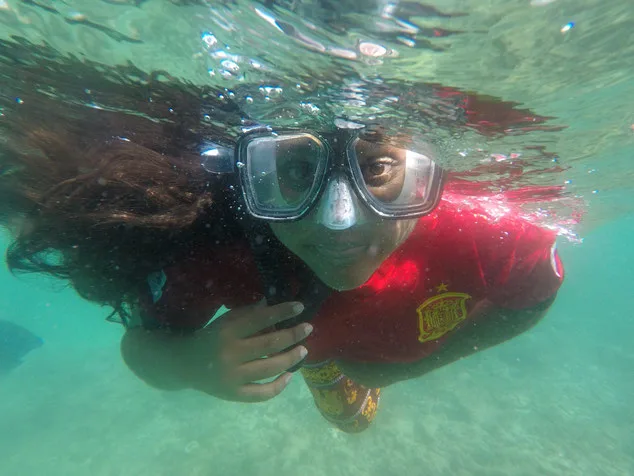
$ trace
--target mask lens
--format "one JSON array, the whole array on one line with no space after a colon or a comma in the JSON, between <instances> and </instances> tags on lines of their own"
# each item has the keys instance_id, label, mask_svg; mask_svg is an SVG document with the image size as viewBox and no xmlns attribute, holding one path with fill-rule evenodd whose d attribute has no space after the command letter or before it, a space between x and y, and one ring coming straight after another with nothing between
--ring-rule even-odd
<instances>
[{"instance_id":1,"label":"mask lens","mask_svg":"<svg viewBox=\"0 0 634 476\"><path fill-rule=\"evenodd\" d=\"M351 144L349 152L353 172L362 191L376 205L387 213L415 210L425 206L430 198L430 191L434 178L434 162L426 156L406 149L395 147L390 144L357 139Z\"/></svg>"},{"instance_id":2,"label":"mask lens","mask_svg":"<svg viewBox=\"0 0 634 476\"><path fill-rule=\"evenodd\" d=\"M286 215L298 212L309 202L318 186L318 179L324 168L326 156L322 144L313 136L303 133L276 135L252 138L247 145L245 158L249 185L253 202L261 211L272 212L277 215Z\"/></svg>"}]
</instances>

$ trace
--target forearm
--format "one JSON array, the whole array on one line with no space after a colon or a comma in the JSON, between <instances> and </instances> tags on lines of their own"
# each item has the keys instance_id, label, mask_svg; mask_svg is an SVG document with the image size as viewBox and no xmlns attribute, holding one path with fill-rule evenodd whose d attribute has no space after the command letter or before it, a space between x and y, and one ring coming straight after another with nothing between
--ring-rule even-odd
<instances>
[{"instance_id":1,"label":"forearm","mask_svg":"<svg viewBox=\"0 0 634 476\"><path fill-rule=\"evenodd\" d=\"M182 356L187 349L189 337L175 334L164 330L147 330L139 327L127 330L122 339L120 346L122 357L129 369L138 377L152 387L164 390L177 390L189 387L187 380L187 370L183 365L184 360Z\"/></svg>"},{"instance_id":2,"label":"forearm","mask_svg":"<svg viewBox=\"0 0 634 476\"><path fill-rule=\"evenodd\" d=\"M468 321L448 339L441 348L428 357L417 362L404 364L396 363L366 363L338 362L345 374L364 385L372 387L384 387L400 381L415 378L483 350L504 342L528 330L541 320L554 300L554 296L545 302L531 309L521 310L510 310L497 308L489 304L481 307L477 312L482 314L479 318Z\"/></svg>"}]
</instances>

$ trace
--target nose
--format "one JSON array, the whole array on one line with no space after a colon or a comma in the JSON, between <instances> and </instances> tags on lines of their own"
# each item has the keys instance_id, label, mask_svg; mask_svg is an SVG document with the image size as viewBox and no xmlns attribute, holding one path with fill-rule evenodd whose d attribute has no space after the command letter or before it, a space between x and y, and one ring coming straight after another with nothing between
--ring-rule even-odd
<instances>
[{"instance_id":1,"label":"nose","mask_svg":"<svg viewBox=\"0 0 634 476\"><path fill-rule=\"evenodd\" d=\"M337 173L330 177L323 195L320 200L317 211L317 221L329 229L339 231L347 229L357 224L360 218L361 206L350 184L345 175L341 173Z\"/></svg>"}]
</instances>

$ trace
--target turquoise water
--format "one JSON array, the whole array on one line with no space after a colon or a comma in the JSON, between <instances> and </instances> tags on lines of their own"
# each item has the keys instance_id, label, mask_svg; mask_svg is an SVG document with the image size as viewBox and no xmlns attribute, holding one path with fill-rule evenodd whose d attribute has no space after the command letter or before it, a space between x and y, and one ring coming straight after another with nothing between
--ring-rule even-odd
<instances>
[{"instance_id":1,"label":"turquoise water","mask_svg":"<svg viewBox=\"0 0 634 476\"><path fill-rule=\"evenodd\" d=\"M34 277L16 279L1 267L0 319L19 323L44 339L44 345L25 356L24 363L0 379L0 475L157 475L161 474L338 475L634 475L634 385L633 314L634 255L629 244L634 228L632 155L634 114L631 109L634 14L627 1L437 1L439 10L469 13L452 19L417 17L410 20L418 25L466 31L448 38L430 38L431 46L448 46L443 52L405 46L407 38L386 37L369 27L377 15L344 5L343 30L326 23L321 9L293 13L284 8L265 10L261 5L242 1L181 6L159 0L120 2L0 2L1 37L48 43L59 54L71 53L113 66L130 61L146 72L158 68L190 81L239 90L239 75L223 77L219 50L230 53L243 72L254 58L272 70L249 70L253 82L271 86L271 77L284 78L292 85L296 77L330 69L356 77L437 83L496 97L551 118L550 124L567 126L562 131L485 137L470 130L457 137L438 134L448 164L465 170L491 154L531 153L527 145L542 145L557 156L563 172L533 176L529 184L567 186L566 199L542 210L540 218L563 231L559 248L566 267L566 281L548 317L526 334L419 379L389 387L382 398L382 408L371 430L351 436L332 430L313 407L309 392L299 379L270 403L254 405L228 403L191 392L161 393L142 384L125 367L117 351L122 329L103 320L109 311L81 300L61 283ZM343 59L309 49L268 26L254 8L301 28L328 47L353 50L360 40L384 44L400 54L380 61ZM1 68L2 92L19 86L15 68ZM200 40L211 31L219 42L212 50ZM572 224L570 208L583 211L582 223ZM76 84L68 77L68 85L55 85L71 95ZM270 39L265 48L253 39L256 32ZM323 109L335 96L314 100ZM562 27L573 20L576 26L562 33ZM262 114L271 113L261 99ZM424 45L422 33L414 41Z\"/></svg>"},{"instance_id":2,"label":"turquoise water","mask_svg":"<svg viewBox=\"0 0 634 476\"><path fill-rule=\"evenodd\" d=\"M160 393L141 384L123 365L117 351L120 329L103 322L104 310L80 301L69 291L54 293L41 289L41 281L20 282L2 271L1 317L16 320L46 339L45 345L28 356L24 364L3 380L0 389L0 467L6 475L109 475L238 474L271 475L425 474L436 475L625 475L634 474L634 425L632 368L634 363L631 285L634 280L634 256L626 238L634 232L634 218L630 217L597 229L587 236L582 246L563 243L560 254L567 264L567 280L548 317L529 333L415 381L394 385L385 392L375 426L364 434L349 436L330 428L313 408L308 390L300 380L294 381L281 397L260 405L226 403L193 393Z\"/></svg>"}]
</instances>

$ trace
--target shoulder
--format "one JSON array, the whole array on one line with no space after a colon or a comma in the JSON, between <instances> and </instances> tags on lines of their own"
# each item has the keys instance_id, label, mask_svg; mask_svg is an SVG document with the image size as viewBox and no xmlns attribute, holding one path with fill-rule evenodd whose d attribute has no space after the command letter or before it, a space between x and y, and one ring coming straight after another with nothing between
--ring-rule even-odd
<instances>
[{"instance_id":1,"label":"shoulder","mask_svg":"<svg viewBox=\"0 0 634 476\"><path fill-rule=\"evenodd\" d=\"M259 284L257 270L247 243L240 242L233 244L221 244L211 243L207 246L199 247L193 250L172 266L164 270L166 277L165 290L175 292L180 296L190 296L203 300L211 296L228 301L221 303L227 305L232 304L236 305L245 304L239 301L251 301L253 294L259 290Z\"/></svg>"},{"instance_id":2,"label":"shoulder","mask_svg":"<svg viewBox=\"0 0 634 476\"><path fill-rule=\"evenodd\" d=\"M477 252L484 279L488 286L488 298L500 307L514 309L524 309L533 307L550 299L557 293L564 279L564 269L556 249L557 232L534 223L522 215L520 211L501 204L490 203L483 206L471 207L465 214L472 217L473 224L470 228L474 246Z\"/></svg>"},{"instance_id":3,"label":"shoulder","mask_svg":"<svg viewBox=\"0 0 634 476\"><path fill-rule=\"evenodd\" d=\"M146 299L145 312L158 322L174 327L203 327L217 310L223 305L230 308L252 304L261 298L259 276L247 243L225 244L209 243L209 245L196 247L186 254L177 262L159 271L148 276L148 298Z\"/></svg>"},{"instance_id":4,"label":"shoulder","mask_svg":"<svg viewBox=\"0 0 634 476\"><path fill-rule=\"evenodd\" d=\"M563 267L555 249L557 234L553 231L530 222L517 211L498 203L480 203L476 200L471 202L467 196L447 195L433 214L421 219L411 239L410 250L414 244L416 254L427 257L439 267L450 267L454 273L474 275L486 286L488 298L502 307L520 309L530 307L551 298L557 291L563 280Z\"/></svg>"},{"instance_id":5,"label":"shoulder","mask_svg":"<svg viewBox=\"0 0 634 476\"><path fill-rule=\"evenodd\" d=\"M416 254L429 255L446 259L459 255L463 258L468 254L478 254L478 250L485 248L496 249L507 241L506 238L521 232L528 224L506 213L497 214L474 202L470 202L467 197L445 194L437 209L432 213L419 219L414 230L406 242L406 246L415 251Z\"/></svg>"},{"instance_id":6,"label":"shoulder","mask_svg":"<svg viewBox=\"0 0 634 476\"><path fill-rule=\"evenodd\" d=\"M472 243L480 249L487 248L497 254L503 255L505 250L521 245L530 245L534 247L546 246L550 248L556 239L556 232L533 223L521 215L519 211L511 208L501 203L489 202L480 202L464 196L449 194L443 200L436 211L431 215L421 219L417 228L419 232L419 239L424 239L425 235L431 240L440 240L444 242L461 243Z\"/></svg>"}]
</instances>

